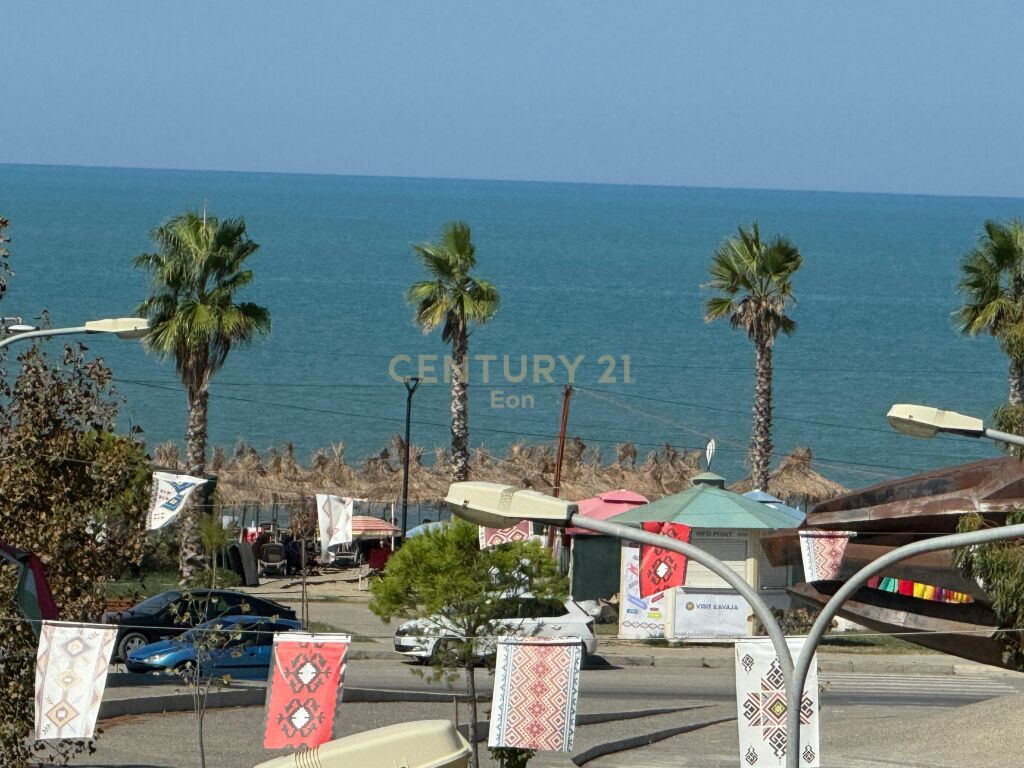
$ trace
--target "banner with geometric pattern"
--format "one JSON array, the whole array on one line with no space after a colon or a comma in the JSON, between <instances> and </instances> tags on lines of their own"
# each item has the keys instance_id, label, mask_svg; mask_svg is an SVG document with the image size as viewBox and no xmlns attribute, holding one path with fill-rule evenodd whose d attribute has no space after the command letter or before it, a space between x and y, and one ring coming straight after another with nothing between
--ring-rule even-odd
<instances>
[{"instance_id":1,"label":"banner with geometric pattern","mask_svg":"<svg viewBox=\"0 0 1024 768\"><path fill-rule=\"evenodd\" d=\"M541 639L510 638L498 640L488 746L569 752L573 748L582 651L579 638Z\"/></svg>"},{"instance_id":2,"label":"banner with geometric pattern","mask_svg":"<svg viewBox=\"0 0 1024 768\"><path fill-rule=\"evenodd\" d=\"M113 652L117 631L117 627L44 621L42 627L37 652L35 691L35 736L37 740L92 739L99 708L104 692L110 660Z\"/></svg>"},{"instance_id":3,"label":"banner with geometric pattern","mask_svg":"<svg viewBox=\"0 0 1024 768\"><path fill-rule=\"evenodd\" d=\"M736 664L736 687L741 768L784 767L786 762L787 741L786 722L787 708L785 682L773 645L768 637L740 641L735 644ZM818 720L819 708L817 661L816 654L810 666L801 703L799 757L799 764L805 768L820 768L819 728ZM803 644L802 638L788 641L791 655L796 658Z\"/></svg>"},{"instance_id":4,"label":"banner with geometric pattern","mask_svg":"<svg viewBox=\"0 0 1024 768\"><path fill-rule=\"evenodd\" d=\"M147 518L147 530L153 530L158 529L173 521L184 506L188 498L197 488L205 483L205 479L185 475L163 472L153 472L153 502Z\"/></svg>"},{"instance_id":5,"label":"banner with geometric pattern","mask_svg":"<svg viewBox=\"0 0 1024 768\"><path fill-rule=\"evenodd\" d=\"M808 583L833 580L837 578L840 572L846 548L850 538L855 536L855 532L835 531L803 530L798 532L805 577L804 581Z\"/></svg>"},{"instance_id":6,"label":"banner with geometric pattern","mask_svg":"<svg viewBox=\"0 0 1024 768\"><path fill-rule=\"evenodd\" d=\"M268 749L284 749L313 748L332 739L345 671L345 658L351 637L346 635L311 634L294 632L274 635L270 678L267 690L265 710L264 747Z\"/></svg>"},{"instance_id":7,"label":"banner with geometric pattern","mask_svg":"<svg viewBox=\"0 0 1024 768\"><path fill-rule=\"evenodd\" d=\"M532 534L532 525L530 521L524 520L514 526L506 528L479 527L479 546L481 550L498 546L509 542L529 540Z\"/></svg>"},{"instance_id":8,"label":"banner with geometric pattern","mask_svg":"<svg viewBox=\"0 0 1024 768\"><path fill-rule=\"evenodd\" d=\"M681 554L658 546L641 544L640 549L640 597L644 598L674 588L684 586L687 567L687 557ZM684 524L666 523L650 521L642 523L644 531L676 539L685 543L690 542L691 528Z\"/></svg>"}]
</instances>

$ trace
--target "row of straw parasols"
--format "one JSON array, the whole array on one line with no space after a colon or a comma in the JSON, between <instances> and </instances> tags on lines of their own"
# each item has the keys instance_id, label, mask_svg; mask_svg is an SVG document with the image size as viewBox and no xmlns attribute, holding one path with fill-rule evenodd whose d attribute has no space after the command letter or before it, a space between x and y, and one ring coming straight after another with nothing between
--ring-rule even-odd
<instances>
[{"instance_id":1,"label":"row of straw parasols","mask_svg":"<svg viewBox=\"0 0 1024 768\"><path fill-rule=\"evenodd\" d=\"M260 503L325 493L384 501L401 498L404 442L396 435L388 447L355 466L348 464L343 443L315 453L305 466L298 461L290 444L261 453L246 443L239 443L231 454L216 448L209 469L218 476L218 489L225 504ZM606 457L577 438L568 441L563 465L561 497L580 500L612 488L628 488L652 500L690 488L692 478L701 471L702 450L680 451L668 444L638 460L636 448L627 442L618 447L614 456ZM549 446L514 444L501 456L478 448L471 455L471 479L502 483L552 493L555 455ZM812 466L813 457L809 448L799 448L785 458L771 474L767 493L806 508L848 490L817 472ZM436 448L428 463L421 448L413 445L410 457L409 499L415 503L434 503L446 497L451 477L451 464L445 450ZM154 453L155 464L173 470L183 467L175 444L162 444ZM731 484L730 489L741 493L752 489L749 478Z\"/></svg>"}]
</instances>

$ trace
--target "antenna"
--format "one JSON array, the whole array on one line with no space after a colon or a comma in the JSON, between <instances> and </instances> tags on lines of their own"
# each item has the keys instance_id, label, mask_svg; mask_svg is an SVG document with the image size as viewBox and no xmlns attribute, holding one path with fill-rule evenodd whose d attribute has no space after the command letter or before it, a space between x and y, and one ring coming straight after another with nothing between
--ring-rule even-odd
<instances>
[{"instance_id":1,"label":"antenna","mask_svg":"<svg viewBox=\"0 0 1024 768\"><path fill-rule=\"evenodd\" d=\"M714 439L712 437L707 444L705 453L707 465L707 470L710 471L711 469L712 462L715 452L716 444Z\"/></svg>"}]
</instances>

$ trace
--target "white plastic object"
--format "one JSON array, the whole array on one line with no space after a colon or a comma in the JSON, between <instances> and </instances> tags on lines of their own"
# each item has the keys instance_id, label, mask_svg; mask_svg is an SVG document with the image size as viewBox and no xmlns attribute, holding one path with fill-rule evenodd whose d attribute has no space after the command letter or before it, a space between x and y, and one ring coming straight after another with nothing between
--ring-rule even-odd
<instances>
[{"instance_id":1,"label":"white plastic object","mask_svg":"<svg viewBox=\"0 0 1024 768\"><path fill-rule=\"evenodd\" d=\"M471 751L468 743L448 720L424 720L393 725L357 734L329 742L312 749L304 750L259 764L256 768L467 768Z\"/></svg>"},{"instance_id":2,"label":"white plastic object","mask_svg":"<svg viewBox=\"0 0 1024 768\"><path fill-rule=\"evenodd\" d=\"M549 525L564 526L578 510L577 504L537 492L497 483L477 481L452 483L445 501L452 513L479 525L496 528L512 527L524 519Z\"/></svg>"}]
</instances>

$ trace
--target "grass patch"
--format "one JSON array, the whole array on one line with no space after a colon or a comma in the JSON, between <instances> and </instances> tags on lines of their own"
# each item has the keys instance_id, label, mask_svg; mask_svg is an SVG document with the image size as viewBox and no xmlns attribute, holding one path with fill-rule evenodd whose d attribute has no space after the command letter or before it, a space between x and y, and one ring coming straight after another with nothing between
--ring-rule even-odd
<instances>
[{"instance_id":1,"label":"grass patch","mask_svg":"<svg viewBox=\"0 0 1024 768\"><path fill-rule=\"evenodd\" d=\"M939 654L940 652L911 643L899 637L873 634L867 635L855 632L828 635L823 638L821 646L830 651L849 653L872 654Z\"/></svg>"},{"instance_id":2,"label":"grass patch","mask_svg":"<svg viewBox=\"0 0 1024 768\"><path fill-rule=\"evenodd\" d=\"M106 597L113 599L136 599L141 600L168 590L177 588L179 575L176 571L146 573L136 578L128 578L109 582L105 585Z\"/></svg>"}]
</instances>

